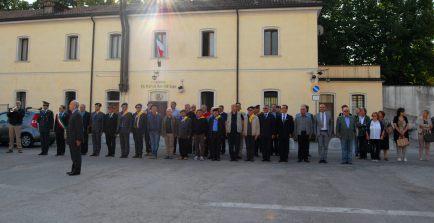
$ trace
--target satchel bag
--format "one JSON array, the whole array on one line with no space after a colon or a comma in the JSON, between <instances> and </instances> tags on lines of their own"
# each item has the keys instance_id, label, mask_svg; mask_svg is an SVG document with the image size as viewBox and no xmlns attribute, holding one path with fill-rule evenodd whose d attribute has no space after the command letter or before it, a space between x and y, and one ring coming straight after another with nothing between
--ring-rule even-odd
<instances>
[{"instance_id":1,"label":"satchel bag","mask_svg":"<svg viewBox=\"0 0 434 223\"><path fill-rule=\"evenodd\" d=\"M430 133L428 133L423 136L425 142L431 143L429 142L434 142L434 133L432 132Z\"/></svg>"},{"instance_id":2,"label":"satchel bag","mask_svg":"<svg viewBox=\"0 0 434 223\"><path fill-rule=\"evenodd\" d=\"M397 141L397 146L399 147L403 147L408 146L410 142L409 141L408 139L404 137L400 137Z\"/></svg>"}]
</instances>

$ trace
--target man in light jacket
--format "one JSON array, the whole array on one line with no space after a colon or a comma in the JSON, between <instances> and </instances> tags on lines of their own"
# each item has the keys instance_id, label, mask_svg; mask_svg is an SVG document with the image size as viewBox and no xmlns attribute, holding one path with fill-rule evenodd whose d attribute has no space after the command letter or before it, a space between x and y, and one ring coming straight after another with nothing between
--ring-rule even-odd
<instances>
[{"instance_id":1,"label":"man in light jacket","mask_svg":"<svg viewBox=\"0 0 434 223\"><path fill-rule=\"evenodd\" d=\"M244 120L243 134L245 138L246 146L246 150L247 156L246 161L250 161L253 162L254 160L254 154L255 144L258 139L260 135L260 126L259 119L254 113L254 106L253 108L252 106L247 109L248 113L245 122Z\"/></svg>"},{"instance_id":2,"label":"man in light jacket","mask_svg":"<svg viewBox=\"0 0 434 223\"><path fill-rule=\"evenodd\" d=\"M320 158L319 163L327 163L327 161L328 145L333 133L333 121L331 117L330 113L327 112L327 108L325 104L320 104L319 108L320 112L315 115L315 128L316 136L318 143L318 150L319 156Z\"/></svg>"},{"instance_id":3,"label":"man in light jacket","mask_svg":"<svg viewBox=\"0 0 434 223\"><path fill-rule=\"evenodd\" d=\"M244 118L241 114L241 113L237 111L237 107L234 103L231 107L231 111L228 115L227 113L226 128L226 133L228 138L229 148L229 152L231 160L232 161L238 161L238 157L240 148L240 143L243 126Z\"/></svg>"}]
</instances>

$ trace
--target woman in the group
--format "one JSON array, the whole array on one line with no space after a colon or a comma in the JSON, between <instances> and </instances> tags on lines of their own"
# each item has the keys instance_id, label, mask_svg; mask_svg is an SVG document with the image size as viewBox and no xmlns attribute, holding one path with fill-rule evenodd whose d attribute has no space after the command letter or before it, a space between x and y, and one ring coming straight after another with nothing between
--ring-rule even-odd
<instances>
[{"instance_id":1,"label":"woman in the group","mask_svg":"<svg viewBox=\"0 0 434 223\"><path fill-rule=\"evenodd\" d=\"M372 161L378 162L380 158L380 152L382 140L384 139L384 128L383 123L378 120L378 114L377 112L373 112L371 116L371 119L367 129L366 136L366 138L371 146L371 157Z\"/></svg>"},{"instance_id":2,"label":"woman in the group","mask_svg":"<svg viewBox=\"0 0 434 223\"><path fill-rule=\"evenodd\" d=\"M178 136L180 151L180 155L179 159L182 160L188 160L189 144L189 138L191 135L192 128L191 127L191 120L187 115L187 114L186 110L182 110L181 112L180 110L181 120L178 125Z\"/></svg>"},{"instance_id":3,"label":"woman in the group","mask_svg":"<svg viewBox=\"0 0 434 223\"><path fill-rule=\"evenodd\" d=\"M382 124L384 128L384 131L383 138L381 141L380 150L384 151L383 152L383 156L385 161L388 161L389 142L389 136L393 131L393 129L390 122L387 118L385 118L386 115L384 111L379 111L378 114L378 119Z\"/></svg>"},{"instance_id":4,"label":"woman in the group","mask_svg":"<svg viewBox=\"0 0 434 223\"><path fill-rule=\"evenodd\" d=\"M425 159L428 160L430 159L430 153L429 155L430 146L430 142L426 142L424 139L425 135L430 133L431 131L432 126L432 122L429 116L429 111L425 110L424 110L422 114L418 119L417 123L418 127L418 133L419 149L419 153L418 157L422 162L423 158L423 152L425 149Z\"/></svg>"},{"instance_id":5,"label":"woman in the group","mask_svg":"<svg viewBox=\"0 0 434 223\"><path fill-rule=\"evenodd\" d=\"M405 114L405 109L403 108L398 108L397 113L393 120L394 138L395 144L396 142L397 152L397 161L402 161L406 162L407 161L406 154L406 149L409 144L409 134L408 132L409 128L408 124L408 120Z\"/></svg>"}]
</instances>

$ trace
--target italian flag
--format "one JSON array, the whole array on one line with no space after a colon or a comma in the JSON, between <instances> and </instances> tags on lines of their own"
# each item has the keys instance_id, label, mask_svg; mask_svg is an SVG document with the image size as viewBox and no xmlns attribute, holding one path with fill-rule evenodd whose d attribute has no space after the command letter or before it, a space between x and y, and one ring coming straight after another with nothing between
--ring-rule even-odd
<instances>
[{"instance_id":1,"label":"italian flag","mask_svg":"<svg viewBox=\"0 0 434 223\"><path fill-rule=\"evenodd\" d=\"M164 57L165 55L164 53L165 51L164 47L165 48L162 38L162 36L161 35L158 35L156 41L157 49L158 53L158 57Z\"/></svg>"}]
</instances>

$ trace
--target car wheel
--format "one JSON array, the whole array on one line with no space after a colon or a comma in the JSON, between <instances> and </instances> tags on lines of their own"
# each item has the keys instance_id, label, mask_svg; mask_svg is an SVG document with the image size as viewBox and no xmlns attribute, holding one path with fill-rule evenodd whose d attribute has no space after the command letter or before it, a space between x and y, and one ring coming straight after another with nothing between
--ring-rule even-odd
<instances>
[{"instance_id":1,"label":"car wheel","mask_svg":"<svg viewBox=\"0 0 434 223\"><path fill-rule=\"evenodd\" d=\"M33 144L33 137L29 134L25 133L27 134L23 134L21 139L21 143L23 147L24 148L28 148L32 146Z\"/></svg>"}]
</instances>

